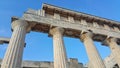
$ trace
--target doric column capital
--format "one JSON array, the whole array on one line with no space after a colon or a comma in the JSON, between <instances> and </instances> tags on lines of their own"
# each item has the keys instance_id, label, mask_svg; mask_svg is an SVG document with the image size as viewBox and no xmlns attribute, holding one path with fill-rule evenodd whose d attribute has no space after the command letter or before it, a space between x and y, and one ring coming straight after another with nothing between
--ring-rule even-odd
<instances>
[{"instance_id":1,"label":"doric column capital","mask_svg":"<svg viewBox=\"0 0 120 68\"><path fill-rule=\"evenodd\" d=\"M63 37L64 29L60 27L54 27L56 28L52 28L50 31L50 33L53 37L53 44L54 46L53 47L54 51L53 49L54 53L54 68L70 68L68 66L68 62L66 54L66 52L64 44Z\"/></svg>"},{"instance_id":2,"label":"doric column capital","mask_svg":"<svg viewBox=\"0 0 120 68\"><path fill-rule=\"evenodd\" d=\"M12 28L14 31L15 27L24 27L28 33L29 32L30 32L32 27L33 27L37 24L35 23L29 23L24 20L16 20L12 22Z\"/></svg>"},{"instance_id":3,"label":"doric column capital","mask_svg":"<svg viewBox=\"0 0 120 68\"><path fill-rule=\"evenodd\" d=\"M117 42L117 38L109 37L107 38L105 39L107 40L105 40L107 44L108 45L113 42Z\"/></svg>"},{"instance_id":4,"label":"doric column capital","mask_svg":"<svg viewBox=\"0 0 120 68\"><path fill-rule=\"evenodd\" d=\"M16 20L12 22L12 29L13 29L18 26L21 27L27 27L28 25L29 24L25 21L23 20Z\"/></svg>"},{"instance_id":5,"label":"doric column capital","mask_svg":"<svg viewBox=\"0 0 120 68\"><path fill-rule=\"evenodd\" d=\"M115 43L117 44L117 40L119 39L112 37L109 36L106 38L105 39L102 43L102 45L109 46L112 44L116 44Z\"/></svg>"},{"instance_id":6,"label":"doric column capital","mask_svg":"<svg viewBox=\"0 0 120 68\"><path fill-rule=\"evenodd\" d=\"M86 49L87 54L90 62L93 64L93 68L105 68L105 66L101 58L101 56L100 56L98 51L94 44L93 40L92 39L93 35L92 31L84 31L83 33L82 31L80 37L83 42Z\"/></svg>"},{"instance_id":7,"label":"doric column capital","mask_svg":"<svg viewBox=\"0 0 120 68\"><path fill-rule=\"evenodd\" d=\"M51 29L50 28L50 33L51 35L58 34L63 34L64 33L64 29L60 27L56 27Z\"/></svg>"},{"instance_id":8,"label":"doric column capital","mask_svg":"<svg viewBox=\"0 0 120 68\"><path fill-rule=\"evenodd\" d=\"M21 68L22 56L23 56L24 44L25 46L24 42L25 44L25 38L27 30L28 24L26 21L20 20L15 20L17 21L13 21L12 25L13 31L13 33L10 40L7 50L4 57L3 61L1 65L1 68Z\"/></svg>"},{"instance_id":9,"label":"doric column capital","mask_svg":"<svg viewBox=\"0 0 120 68\"><path fill-rule=\"evenodd\" d=\"M83 41L88 38L92 38L93 37L93 33L91 32L83 32L80 36L81 41Z\"/></svg>"}]
</instances>

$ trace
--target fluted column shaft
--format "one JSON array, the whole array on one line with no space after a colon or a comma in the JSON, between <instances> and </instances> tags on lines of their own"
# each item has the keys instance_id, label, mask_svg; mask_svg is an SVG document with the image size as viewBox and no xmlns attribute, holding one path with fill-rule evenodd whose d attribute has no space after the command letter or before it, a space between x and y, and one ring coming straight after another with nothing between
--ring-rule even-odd
<instances>
[{"instance_id":1,"label":"fluted column shaft","mask_svg":"<svg viewBox=\"0 0 120 68\"><path fill-rule=\"evenodd\" d=\"M107 41L107 43L109 46L113 55L114 55L115 60L118 64L120 67L120 47L117 43L117 39L115 38L108 38Z\"/></svg>"},{"instance_id":2,"label":"fluted column shaft","mask_svg":"<svg viewBox=\"0 0 120 68\"><path fill-rule=\"evenodd\" d=\"M92 38L92 33L90 32L86 32L88 33L85 33L81 35L81 39L83 42L85 46L86 50L89 60L91 63L93 67L94 68L105 68L105 66L102 60L102 59L99 54L95 46L94 45Z\"/></svg>"},{"instance_id":3,"label":"fluted column shaft","mask_svg":"<svg viewBox=\"0 0 120 68\"><path fill-rule=\"evenodd\" d=\"M68 68L68 63L65 49L63 39L63 34L64 30L61 28L58 27L54 28L50 31L53 36L53 43L54 47L53 45L54 49L54 68Z\"/></svg>"},{"instance_id":4,"label":"fluted column shaft","mask_svg":"<svg viewBox=\"0 0 120 68\"><path fill-rule=\"evenodd\" d=\"M20 20L17 20L12 23L13 33L11 37L10 42L9 44L6 52L2 63L1 68L21 68L22 56L25 43L24 45L25 42L23 41L25 41L26 29L28 25L28 23L24 21Z\"/></svg>"}]
</instances>

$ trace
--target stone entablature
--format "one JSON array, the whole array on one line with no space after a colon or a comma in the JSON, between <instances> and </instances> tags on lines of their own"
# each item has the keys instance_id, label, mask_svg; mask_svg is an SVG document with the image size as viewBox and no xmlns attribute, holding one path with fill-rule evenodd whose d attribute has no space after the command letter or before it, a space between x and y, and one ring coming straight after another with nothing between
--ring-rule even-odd
<instances>
[{"instance_id":1,"label":"stone entablature","mask_svg":"<svg viewBox=\"0 0 120 68\"><path fill-rule=\"evenodd\" d=\"M1 65L2 68L20 68L22 63L22 57L25 44L25 38L27 33L31 31L43 32L46 33L53 38L53 43L54 61L54 68L73 68L73 67L77 68L76 61L75 62L75 67L74 65L70 66L69 63L66 52L66 49L64 45L64 41L63 37L65 36L77 38L81 40L84 44L88 57L89 61L92 66L92 68L106 68L106 67L94 43L94 41L98 41L103 43L109 46L111 50L111 54L112 52L114 55L115 61L116 61L119 68L120 64L120 48L118 44L120 44L120 34L119 23L117 22L106 19L101 18L94 16L82 13L80 13L73 11L69 10L54 6L46 4L43 4L43 6L41 10L29 10L25 12L22 18L18 18L14 17L12 19L12 30L13 32L7 49ZM64 11L66 10L66 12ZM71 62L70 64L72 64ZM80 15L81 14L83 15Z\"/></svg>"},{"instance_id":2,"label":"stone entablature","mask_svg":"<svg viewBox=\"0 0 120 68\"><path fill-rule=\"evenodd\" d=\"M103 25L105 24L111 26L116 26L120 28L120 25L119 27L120 23L119 22L108 19L99 17L97 16L95 16L81 12L75 11L68 9L56 6L44 3L42 7L43 10L45 10L45 12L49 14L53 14L53 16L55 12L56 13L61 15L61 17L73 17L73 19L77 20L84 19L89 22L94 23L92 22L97 22L98 24Z\"/></svg>"},{"instance_id":3,"label":"stone entablature","mask_svg":"<svg viewBox=\"0 0 120 68\"><path fill-rule=\"evenodd\" d=\"M53 5L43 4L43 8L40 10L36 10L30 9L24 13L23 18L20 19L22 19L30 22L31 23L36 23L36 25L31 29L34 31L49 33L49 30L53 27L60 26L58 27L63 27L65 29L64 36L72 37L77 38L79 38L79 35L83 32L90 30L94 33L93 39L94 41L98 41L102 42L108 37L113 37L118 39L117 42L119 45L120 43L120 31L119 24L120 26L119 22L114 21L98 17L82 13L69 10L58 7L52 6ZM64 12L68 12L64 14L64 16L60 14ZM18 18L13 17L13 21L14 20ZM62 12L57 12L60 11ZM75 15L70 15L73 14ZM89 19L91 20L88 20Z\"/></svg>"}]
</instances>

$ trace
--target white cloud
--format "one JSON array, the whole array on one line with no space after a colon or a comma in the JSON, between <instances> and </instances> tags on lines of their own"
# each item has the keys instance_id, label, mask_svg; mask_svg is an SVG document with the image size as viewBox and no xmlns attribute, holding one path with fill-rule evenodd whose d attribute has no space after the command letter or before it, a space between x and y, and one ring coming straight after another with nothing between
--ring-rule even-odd
<instances>
[{"instance_id":1,"label":"white cloud","mask_svg":"<svg viewBox=\"0 0 120 68\"><path fill-rule=\"evenodd\" d=\"M7 30L3 29L0 29L0 36L6 35L7 34Z\"/></svg>"},{"instance_id":2,"label":"white cloud","mask_svg":"<svg viewBox=\"0 0 120 68\"><path fill-rule=\"evenodd\" d=\"M0 29L0 34L5 34L7 31L4 29Z\"/></svg>"},{"instance_id":3,"label":"white cloud","mask_svg":"<svg viewBox=\"0 0 120 68\"><path fill-rule=\"evenodd\" d=\"M7 45L5 44L0 44L0 50L6 50L7 49Z\"/></svg>"},{"instance_id":4,"label":"white cloud","mask_svg":"<svg viewBox=\"0 0 120 68\"><path fill-rule=\"evenodd\" d=\"M2 28L1 30L0 28L0 36L8 36L9 38L10 34L10 31Z\"/></svg>"}]
</instances>

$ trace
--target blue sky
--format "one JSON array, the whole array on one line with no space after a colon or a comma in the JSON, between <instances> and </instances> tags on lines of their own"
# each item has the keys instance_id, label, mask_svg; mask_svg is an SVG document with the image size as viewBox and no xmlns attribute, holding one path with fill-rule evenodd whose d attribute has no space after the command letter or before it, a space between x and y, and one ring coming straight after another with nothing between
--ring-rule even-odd
<instances>
[{"instance_id":1,"label":"blue sky","mask_svg":"<svg viewBox=\"0 0 120 68\"><path fill-rule=\"evenodd\" d=\"M22 17L23 13L29 8L35 9L37 10L41 8L42 3L47 3L58 6L66 8L73 10L82 12L98 16L110 19L117 21L120 21L120 0L73 0L75 1L71 0L0 0L0 36L3 37L11 37L12 32L11 31L11 17L13 16ZM52 38L50 37L46 34L35 32L31 32L26 35L26 41L25 41L27 44L24 50L23 59L24 60L44 61L53 61L53 47ZM78 39L64 37L64 40L67 53L68 58L77 58L79 62L85 63L84 64L88 62L88 59L83 43ZM95 44L101 55L103 59L109 55L110 53L110 49L107 47L103 46L102 47L100 42L95 42ZM4 45L0 45L0 58L3 58L7 47L9 45L5 44Z\"/></svg>"}]
</instances>

